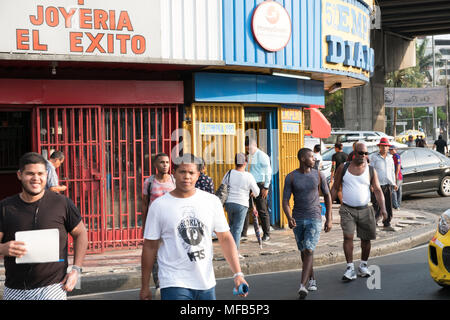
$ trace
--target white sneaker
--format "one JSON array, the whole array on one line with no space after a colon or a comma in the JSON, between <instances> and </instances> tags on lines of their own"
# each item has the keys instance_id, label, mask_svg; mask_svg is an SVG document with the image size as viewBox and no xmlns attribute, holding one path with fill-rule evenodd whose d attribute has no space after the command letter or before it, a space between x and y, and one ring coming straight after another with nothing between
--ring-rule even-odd
<instances>
[{"instance_id":1,"label":"white sneaker","mask_svg":"<svg viewBox=\"0 0 450 320\"><path fill-rule=\"evenodd\" d=\"M346 270L342 279L342 280L347 281L355 280L357 277L355 270L352 267L348 266Z\"/></svg>"},{"instance_id":2,"label":"white sneaker","mask_svg":"<svg viewBox=\"0 0 450 320\"><path fill-rule=\"evenodd\" d=\"M299 299L305 299L308 294L308 291L303 284L301 284L299 290L298 289Z\"/></svg>"},{"instance_id":3,"label":"white sneaker","mask_svg":"<svg viewBox=\"0 0 450 320\"><path fill-rule=\"evenodd\" d=\"M307 290L310 291L317 291L317 284L315 279L310 279L308 285Z\"/></svg>"},{"instance_id":4,"label":"white sneaker","mask_svg":"<svg viewBox=\"0 0 450 320\"><path fill-rule=\"evenodd\" d=\"M371 276L371 272L369 270L367 266L367 264L361 264L358 268L358 275L361 277L369 277Z\"/></svg>"}]
</instances>

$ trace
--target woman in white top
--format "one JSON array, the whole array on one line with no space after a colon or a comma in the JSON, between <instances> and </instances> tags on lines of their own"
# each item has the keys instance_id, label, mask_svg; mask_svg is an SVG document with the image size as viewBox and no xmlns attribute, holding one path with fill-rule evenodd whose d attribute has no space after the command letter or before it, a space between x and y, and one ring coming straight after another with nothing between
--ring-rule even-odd
<instances>
[{"instance_id":1,"label":"woman in white top","mask_svg":"<svg viewBox=\"0 0 450 320\"><path fill-rule=\"evenodd\" d=\"M239 249L241 234L249 205L250 190L255 198L260 194L260 190L253 175L245 171L245 169L247 162L247 156L243 153L237 153L235 157L235 169L229 171L223 179L222 183L225 183L229 184L229 190L228 197L225 203L225 208L228 214L230 230L238 248Z\"/></svg>"}]
</instances>

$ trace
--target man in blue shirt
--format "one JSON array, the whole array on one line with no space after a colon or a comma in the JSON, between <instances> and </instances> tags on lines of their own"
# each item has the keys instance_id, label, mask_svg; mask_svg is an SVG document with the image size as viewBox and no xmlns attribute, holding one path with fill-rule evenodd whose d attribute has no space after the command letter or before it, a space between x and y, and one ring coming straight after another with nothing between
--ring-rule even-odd
<instances>
[{"instance_id":1,"label":"man in blue shirt","mask_svg":"<svg viewBox=\"0 0 450 320\"><path fill-rule=\"evenodd\" d=\"M67 188L67 186L59 184L59 180L56 171L62 164L64 161L65 157L63 153L63 152L57 150L52 153L50 157L47 161L47 176L48 176L47 180L46 189L48 189L52 191L57 193L64 192Z\"/></svg>"},{"instance_id":2,"label":"man in blue shirt","mask_svg":"<svg viewBox=\"0 0 450 320\"><path fill-rule=\"evenodd\" d=\"M257 148L257 144L256 140L249 139L251 140L245 142L246 151L248 152L248 159L247 171L253 175L261 191L259 196L254 200L260 218L263 231L263 236L262 240L266 241L270 240L270 218L268 208L267 196L272 176L272 170L269 156L261 150ZM242 236L246 238L246 232L248 228L248 214L244 224ZM252 206L250 201L249 211L251 214Z\"/></svg>"}]
</instances>

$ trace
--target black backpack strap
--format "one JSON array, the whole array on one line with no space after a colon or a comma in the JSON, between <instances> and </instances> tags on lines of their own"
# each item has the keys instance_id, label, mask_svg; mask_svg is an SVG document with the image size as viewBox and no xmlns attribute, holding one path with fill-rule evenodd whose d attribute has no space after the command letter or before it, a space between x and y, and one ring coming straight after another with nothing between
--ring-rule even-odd
<instances>
[{"instance_id":1,"label":"black backpack strap","mask_svg":"<svg viewBox=\"0 0 450 320\"><path fill-rule=\"evenodd\" d=\"M345 174L348 169L348 166L349 168L351 162L349 161L348 161L344 163L344 165L342 173L342 180Z\"/></svg>"},{"instance_id":2,"label":"black backpack strap","mask_svg":"<svg viewBox=\"0 0 450 320\"><path fill-rule=\"evenodd\" d=\"M342 179L343 179L345 174L348 169L349 166L351 162L345 162L344 167L342 173ZM374 174L374 168L368 164L367 165L369 166L370 182L371 184Z\"/></svg>"}]
</instances>

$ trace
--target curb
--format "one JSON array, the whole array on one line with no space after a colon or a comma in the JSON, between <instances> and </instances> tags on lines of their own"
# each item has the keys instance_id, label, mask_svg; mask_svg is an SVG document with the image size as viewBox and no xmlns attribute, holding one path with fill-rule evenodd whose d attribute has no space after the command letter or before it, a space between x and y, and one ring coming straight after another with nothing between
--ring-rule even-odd
<instances>
[{"instance_id":1,"label":"curb","mask_svg":"<svg viewBox=\"0 0 450 320\"><path fill-rule=\"evenodd\" d=\"M82 288L68 295L73 296L102 292L106 292L118 290L137 289L141 287L141 279L140 266L133 271L122 273L103 275L83 276ZM267 259L267 256L252 257L241 261L241 267L243 272L248 275L253 274L297 270L301 268L301 260L298 251L292 251L272 255L272 259ZM432 238L436 231L435 223L411 231L411 233L381 240L377 243L372 243L371 257L384 255L413 248L426 243ZM340 247L337 252L323 250L315 254L314 261L315 267L345 262L345 256L343 251ZM216 278L222 278L231 277L232 273L228 265L225 261L214 261L214 269ZM360 252L359 242L355 244L354 253L355 260L359 260ZM151 285L154 285L151 279Z\"/></svg>"}]
</instances>

